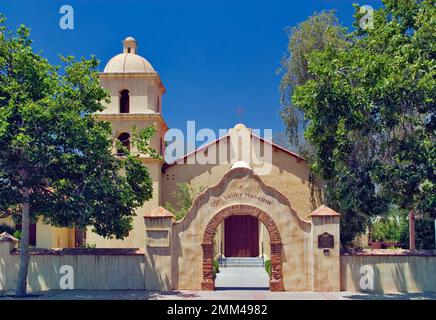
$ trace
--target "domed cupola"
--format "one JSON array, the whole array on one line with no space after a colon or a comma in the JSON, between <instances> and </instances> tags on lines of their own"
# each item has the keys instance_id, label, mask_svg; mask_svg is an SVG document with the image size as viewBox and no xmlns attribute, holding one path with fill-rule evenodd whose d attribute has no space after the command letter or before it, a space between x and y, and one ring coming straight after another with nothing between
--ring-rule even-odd
<instances>
[{"instance_id":1,"label":"domed cupola","mask_svg":"<svg viewBox=\"0 0 436 320\"><path fill-rule=\"evenodd\" d=\"M153 113L158 114L162 114L162 97L165 92L165 89L158 74L150 63L143 57L138 54L138 48L137 41L132 37L127 37L122 41L123 47L123 52L116 55L109 60L106 65L103 72L99 75L101 85L109 91L111 101L102 113L107 114L148 114Z\"/></svg>"},{"instance_id":2,"label":"domed cupola","mask_svg":"<svg viewBox=\"0 0 436 320\"><path fill-rule=\"evenodd\" d=\"M141 56L137 54L137 44L136 40L132 37L128 37L123 40L123 52L115 56L109 60L104 69L104 73L156 73L156 72L150 63L146 59Z\"/></svg>"}]
</instances>

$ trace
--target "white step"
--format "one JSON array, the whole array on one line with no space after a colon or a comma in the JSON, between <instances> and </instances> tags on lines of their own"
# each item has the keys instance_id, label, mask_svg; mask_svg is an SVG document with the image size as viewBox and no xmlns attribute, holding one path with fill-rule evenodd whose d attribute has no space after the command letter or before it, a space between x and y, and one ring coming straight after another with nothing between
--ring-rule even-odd
<instances>
[{"instance_id":1,"label":"white step","mask_svg":"<svg viewBox=\"0 0 436 320\"><path fill-rule=\"evenodd\" d=\"M220 265L220 267L262 267L264 266L264 262L263 258L259 257L225 257L227 258L222 258L218 259L218 261Z\"/></svg>"}]
</instances>

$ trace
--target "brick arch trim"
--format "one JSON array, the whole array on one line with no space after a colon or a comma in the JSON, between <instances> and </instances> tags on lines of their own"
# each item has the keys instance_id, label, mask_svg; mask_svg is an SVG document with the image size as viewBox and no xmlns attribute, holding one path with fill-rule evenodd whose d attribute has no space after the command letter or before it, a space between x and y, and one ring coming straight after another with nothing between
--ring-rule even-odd
<instances>
[{"instance_id":1,"label":"brick arch trim","mask_svg":"<svg viewBox=\"0 0 436 320\"><path fill-rule=\"evenodd\" d=\"M203 257L202 261L203 265L203 280L201 284L202 290L214 290L215 286L212 269L213 269L213 237L218 226L222 222L227 218L234 215L249 215L255 217L264 224L269 233L271 250L271 261L272 273L270 281L270 291L283 291L282 262L282 243L280 233L274 220L264 211L254 206L245 204L234 204L221 209L213 216L206 226L203 236L202 248L203 250Z\"/></svg>"}]
</instances>

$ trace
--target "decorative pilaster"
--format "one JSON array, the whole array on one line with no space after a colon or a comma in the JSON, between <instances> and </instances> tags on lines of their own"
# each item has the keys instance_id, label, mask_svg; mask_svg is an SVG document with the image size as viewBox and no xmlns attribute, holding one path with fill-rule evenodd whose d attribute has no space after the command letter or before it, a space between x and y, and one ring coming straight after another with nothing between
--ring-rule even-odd
<instances>
[{"instance_id":1,"label":"decorative pilaster","mask_svg":"<svg viewBox=\"0 0 436 320\"><path fill-rule=\"evenodd\" d=\"M283 284L282 263L281 259L282 243L280 242L272 242L270 243L271 251L271 264L272 272L270 282L270 290L273 291L284 291Z\"/></svg>"},{"instance_id":2,"label":"decorative pilaster","mask_svg":"<svg viewBox=\"0 0 436 320\"><path fill-rule=\"evenodd\" d=\"M340 214L323 204L311 214L312 222L312 251L313 267L312 271L313 285L312 291L321 291L325 292L332 291L340 291L340 285Z\"/></svg>"},{"instance_id":3,"label":"decorative pilaster","mask_svg":"<svg viewBox=\"0 0 436 320\"><path fill-rule=\"evenodd\" d=\"M208 291L213 291L215 287L215 283L213 277L213 243L202 243L203 255L203 280L201 284L201 290Z\"/></svg>"},{"instance_id":4,"label":"decorative pilaster","mask_svg":"<svg viewBox=\"0 0 436 320\"><path fill-rule=\"evenodd\" d=\"M145 256L146 266L160 266L159 268L151 269L147 269L145 273L146 290L161 290L166 291L174 289L173 276L173 262L174 264L172 245L172 230L174 215L162 207L158 207L144 214L145 234Z\"/></svg>"}]
</instances>

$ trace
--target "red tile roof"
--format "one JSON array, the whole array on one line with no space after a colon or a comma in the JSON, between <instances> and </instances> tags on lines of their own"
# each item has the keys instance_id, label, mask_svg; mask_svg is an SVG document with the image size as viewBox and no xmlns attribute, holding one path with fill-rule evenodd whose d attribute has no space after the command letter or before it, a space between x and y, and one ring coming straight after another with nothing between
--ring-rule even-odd
<instances>
[{"instance_id":1,"label":"red tile roof","mask_svg":"<svg viewBox=\"0 0 436 320\"><path fill-rule=\"evenodd\" d=\"M4 232L0 234L0 242L7 242L5 241L12 242L18 242L19 240L6 232Z\"/></svg>"},{"instance_id":2,"label":"red tile roof","mask_svg":"<svg viewBox=\"0 0 436 320\"><path fill-rule=\"evenodd\" d=\"M332 209L324 205L321 205L321 206L311 213L310 216L339 216L341 215Z\"/></svg>"},{"instance_id":3,"label":"red tile roof","mask_svg":"<svg viewBox=\"0 0 436 320\"><path fill-rule=\"evenodd\" d=\"M156 208L151 210L151 211L144 214L144 217L151 218L174 218L175 216L170 212L161 206L160 206Z\"/></svg>"}]
</instances>

